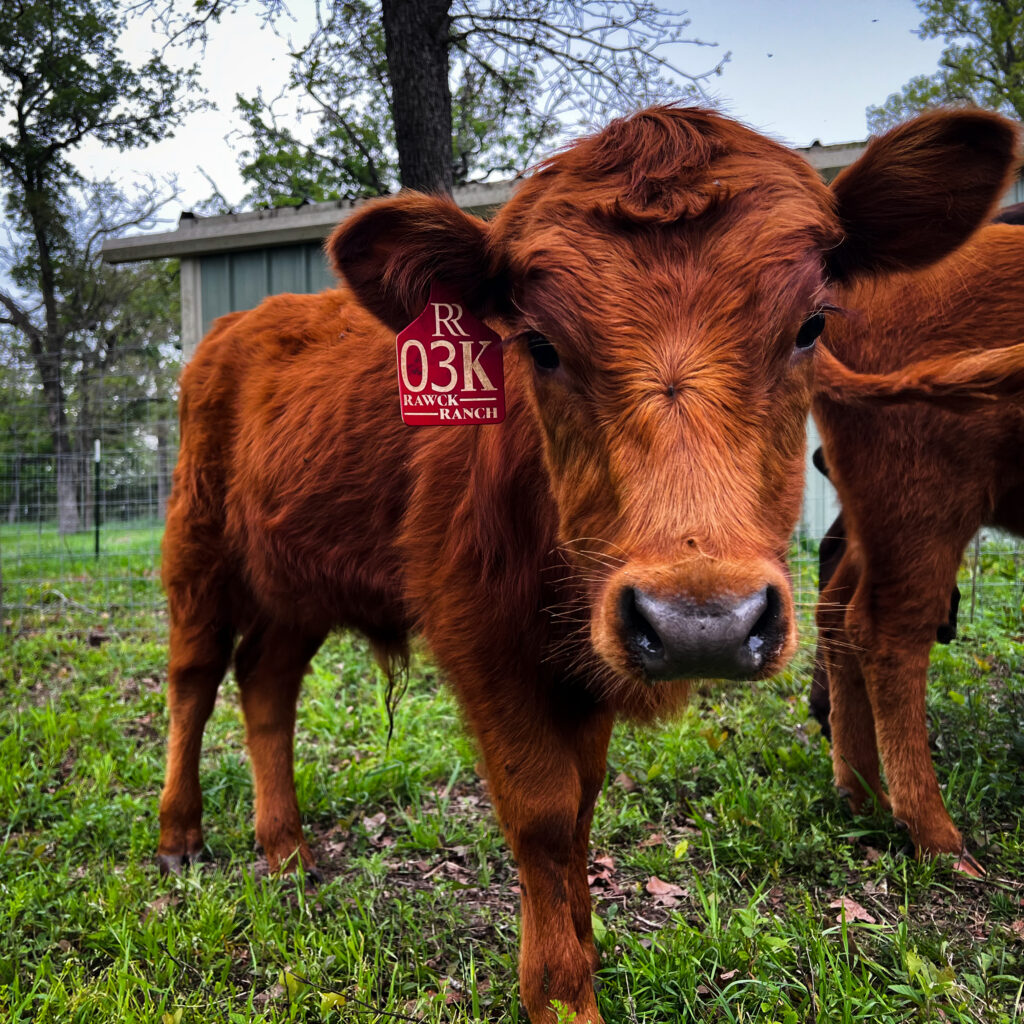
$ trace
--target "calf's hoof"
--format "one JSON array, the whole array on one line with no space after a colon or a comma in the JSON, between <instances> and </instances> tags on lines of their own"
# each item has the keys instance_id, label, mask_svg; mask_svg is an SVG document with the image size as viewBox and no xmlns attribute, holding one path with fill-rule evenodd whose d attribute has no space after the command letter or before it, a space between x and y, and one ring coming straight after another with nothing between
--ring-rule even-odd
<instances>
[{"instance_id":1,"label":"calf's hoof","mask_svg":"<svg viewBox=\"0 0 1024 1024\"><path fill-rule=\"evenodd\" d=\"M259 859L253 864L252 869L254 876L258 878L275 878L283 881L287 880L297 884L301 878L301 884L306 888L311 888L320 884L325 880L322 872L315 866L307 867L287 861L275 870L270 868L265 859Z\"/></svg>"},{"instance_id":2,"label":"calf's hoof","mask_svg":"<svg viewBox=\"0 0 1024 1024\"><path fill-rule=\"evenodd\" d=\"M325 880L321 870L314 865L301 868L301 872L307 885L319 885ZM299 874L300 870L296 870L294 874Z\"/></svg>"},{"instance_id":3,"label":"calf's hoof","mask_svg":"<svg viewBox=\"0 0 1024 1024\"><path fill-rule=\"evenodd\" d=\"M274 851L264 848L269 873L274 875L303 874L308 882L318 883L323 880L322 874L317 867L314 857L305 841L301 841L297 844L290 844L284 847L279 847Z\"/></svg>"},{"instance_id":4,"label":"calf's hoof","mask_svg":"<svg viewBox=\"0 0 1024 1024\"><path fill-rule=\"evenodd\" d=\"M981 864L972 856L965 846L962 848L953 865L954 870L975 878L984 878L986 874L985 870Z\"/></svg>"},{"instance_id":5,"label":"calf's hoof","mask_svg":"<svg viewBox=\"0 0 1024 1024\"><path fill-rule=\"evenodd\" d=\"M159 853L156 858L157 865L162 876L174 875L176 876L182 874L182 869L199 861L199 853L191 854L171 854Z\"/></svg>"},{"instance_id":6,"label":"calf's hoof","mask_svg":"<svg viewBox=\"0 0 1024 1024\"><path fill-rule=\"evenodd\" d=\"M850 809L853 814L868 813L876 807L884 812L891 810L891 803L887 794L883 791L867 791L858 783L850 785L837 782L836 790L841 799L845 799Z\"/></svg>"},{"instance_id":7,"label":"calf's hoof","mask_svg":"<svg viewBox=\"0 0 1024 1024\"><path fill-rule=\"evenodd\" d=\"M198 828L181 829L172 829L162 830L157 853L156 862L162 875L180 875L183 868L197 862L202 858L204 847L202 831Z\"/></svg>"},{"instance_id":8,"label":"calf's hoof","mask_svg":"<svg viewBox=\"0 0 1024 1024\"><path fill-rule=\"evenodd\" d=\"M957 831L955 840L950 837L941 842L937 841L931 846L915 845L915 851L918 859L922 859L935 856L953 856L953 870L974 878L986 878L986 871L980 863L969 851L963 843Z\"/></svg>"},{"instance_id":9,"label":"calf's hoof","mask_svg":"<svg viewBox=\"0 0 1024 1024\"><path fill-rule=\"evenodd\" d=\"M571 1021L575 1024L605 1024L604 1019L595 1006L572 1010L565 1004L557 1004L553 1001L545 1008L544 1012L536 1015L529 1015L530 1024L558 1024L565 1021Z\"/></svg>"},{"instance_id":10,"label":"calf's hoof","mask_svg":"<svg viewBox=\"0 0 1024 1024\"><path fill-rule=\"evenodd\" d=\"M951 855L955 858L967 857L966 863L974 860L967 852L960 832L946 814L920 815L916 816L901 814L897 807L894 811L894 818L905 824L919 859L940 855Z\"/></svg>"}]
</instances>

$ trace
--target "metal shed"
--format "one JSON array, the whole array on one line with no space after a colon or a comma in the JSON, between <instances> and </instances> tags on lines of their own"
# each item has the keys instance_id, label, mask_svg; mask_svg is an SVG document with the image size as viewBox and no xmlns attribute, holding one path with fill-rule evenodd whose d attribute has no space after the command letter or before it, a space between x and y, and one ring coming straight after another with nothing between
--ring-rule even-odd
<instances>
[{"instance_id":1,"label":"metal shed","mask_svg":"<svg viewBox=\"0 0 1024 1024\"><path fill-rule=\"evenodd\" d=\"M315 293L337 283L326 263L321 247L329 232L365 200L328 202L208 217L183 212L175 231L110 240L103 245L102 258L112 264L173 257L180 259L183 355L187 361L214 320L225 313L253 308L266 296L286 292ZM485 215L505 202L512 195L512 182L468 186L454 191L455 201L470 213Z\"/></svg>"}]
</instances>

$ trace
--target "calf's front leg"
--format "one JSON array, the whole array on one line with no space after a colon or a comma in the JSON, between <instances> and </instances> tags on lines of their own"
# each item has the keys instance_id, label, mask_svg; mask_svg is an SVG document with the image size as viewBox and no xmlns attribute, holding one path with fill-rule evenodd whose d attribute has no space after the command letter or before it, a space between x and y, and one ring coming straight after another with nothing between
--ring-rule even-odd
<instances>
[{"instance_id":1,"label":"calf's front leg","mask_svg":"<svg viewBox=\"0 0 1024 1024\"><path fill-rule=\"evenodd\" d=\"M852 552L847 549L821 593L817 611L819 633L818 648L826 667L835 783L838 789L849 799L852 810L858 814L872 799L888 809L889 803L881 782L873 713L857 654L846 628L846 617L859 574Z\"/></svg>"},{"instance_id":2,"label":"calf's front leg","mask_svg":"<svg viewBox=\"0 0 1024 1024\"><path fill-rule=\"evenodd\" d=\"M159 814L160 828L158 863L163 873L178 873L185 864L199 856L203 848L202 805L199 770L203 731L213 709L218 688L230 659L232 638L230 629L219 625L209 626L203 621L197 626L177 621L177 617L172 617L167 696L170 720L166 773ZM172 616L176 610L172 596Z\"/></svg>"},{"instance_id":3,"label":"calf's front leg","mask_svg":"<svg viewBox=\"0 0 1024 1024\"><path fill-rule=\"evenodd\" d=\"M964 849L962 837L946 810L935 773L929 745L925 695L932 632L926 637L891 636L874 629L871 633L859 628L856 633L866 648L861 656L866 684L874 715L878 745L887 779L893 815L907 826L912 842L920 855L950 853L960 856L963 868L974 874L982 870Z\"/></svg>"},{"instance_id":4,"label":"calf's front leg","mask_svg":"<svg viewBox=\"0 0 1024 1024\"><path fill-rule=\"evenodd\" d=\"M898 573L889 568L885 586L873 581L871 571L865 573L847 616L848 633L856 644L875 723L877 742L886 776L893 816L907 825L912 842L920 855L950 853L958 856L958 866L970 874L981 874L983 870L964 848L962 837L946 809L931 759L926 711L926 687L930 653L938 627L948 621L950 582L954 577L960 549L950 543L940 547L936 542L934 559L919 561L911 572Z\"/></svg>"},{"instance_id":5,"label":"calf's front leg","mask_svg":"<svg viewBox=\"0 0 1024 1024\"><path fill-rule=\"evenodd\" d=\"M521 998L534 1024L554 1024L557 1018L552 1006L556 1000L581 1024L603 1024L594 995L592 975L598 961L591 930L591 902L587 880L590 822L603 779L612 721L610 713L590 708L573 717L570 712L538 708L524 721L521 706L517 715L471 715L483 751L496 810L519 869L522 914L519 974Z\"/></svg>"}]
</instances>

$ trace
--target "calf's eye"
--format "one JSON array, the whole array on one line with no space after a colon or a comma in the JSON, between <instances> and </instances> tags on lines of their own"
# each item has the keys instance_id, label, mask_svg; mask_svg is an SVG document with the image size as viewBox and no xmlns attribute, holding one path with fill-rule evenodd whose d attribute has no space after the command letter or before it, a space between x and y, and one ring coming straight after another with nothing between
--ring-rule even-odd
<instances>
[{"instance_id":1,"label":"calf's eye","mask_svg":"<svg viewBox=\"0 0 1024 1024\"><path fill-rule=\"evenodd\" d=\"M538 332L530 332L527 336L527 345L532 358L537 369L543 371L552 371L558 367L560 363L557 351L547 338Z\"/></svg>"},{"instance_id":2,"label":"calf's eye","mask_svg":"<svg viewBox=\"0 0 1024 1024\"><path fill-rule=\"evenodd\" d=\"M795 345L797 349L809 349L824 330L825 324L825 313L819 310L811 314L803 323L797 333Z\"/></svg>"}]
</instances>

